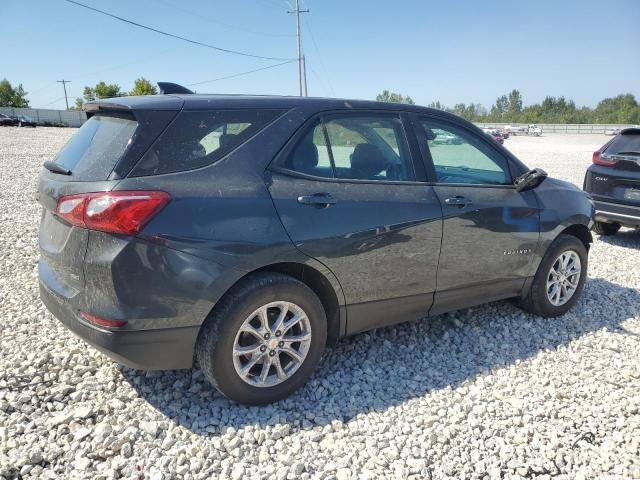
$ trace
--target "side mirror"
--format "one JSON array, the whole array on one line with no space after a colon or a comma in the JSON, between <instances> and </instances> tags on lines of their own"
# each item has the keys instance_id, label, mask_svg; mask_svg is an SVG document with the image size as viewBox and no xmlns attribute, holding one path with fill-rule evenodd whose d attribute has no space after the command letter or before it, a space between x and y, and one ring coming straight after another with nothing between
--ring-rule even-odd
<instances>
[{"instance_id":1,"label":"side mirror","mask_svg":"<svg viewBox=\"0 0 640 480\"><path fill-rule=\"evenodd\" d=\"M547 172L540 168L536 168L531 170L516 178L514 183L515 187L518 192L534 189L544 181L548 176Z\"/></svg>"}]
</instances>

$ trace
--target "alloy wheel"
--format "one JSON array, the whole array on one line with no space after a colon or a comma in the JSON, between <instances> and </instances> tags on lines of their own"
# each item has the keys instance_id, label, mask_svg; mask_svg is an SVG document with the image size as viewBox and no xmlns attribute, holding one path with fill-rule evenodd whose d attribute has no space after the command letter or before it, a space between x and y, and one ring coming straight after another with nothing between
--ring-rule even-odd
<instances>
[{"instance_id":1,"label":"alloy wheel","mask_svg":"<svg viewBox=\"0 0 640 480\"><path fill-rule=\"evenodd\" d=\"M280 384L293 376L306 359L311 343L311 327L309 319L303 309L294 303L283 301L275 301L260 307L245 319L235 337L233 348L233 361L236 372L243 381L255 387L270 387Z\"/></svg>"},{"instance_id":2,"label":"alloy wheel","mask_svg":"<svg viewBox=\"0 0 640 480\"><path fill-rule=\"evenodd\" d=\"M548 299L553 306L560 306L566 304L574 295L579 285L581 274L581 262L578 253L572 250L568 250L561 253L556 259L552 265L547 277L546 290Z\"/></svg>"}]
</instances>

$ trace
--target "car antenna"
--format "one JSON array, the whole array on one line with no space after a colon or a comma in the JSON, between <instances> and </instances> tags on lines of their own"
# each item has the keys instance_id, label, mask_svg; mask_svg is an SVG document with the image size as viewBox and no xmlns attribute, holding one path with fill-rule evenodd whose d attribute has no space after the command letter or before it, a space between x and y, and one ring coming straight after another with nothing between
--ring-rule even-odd
<instances>
[{"instance_id":1,"label":"car antenna","mask_svg":"<svg viewBox=\"0 0 640 480\"><path fill-rule=\"evenodd\" d=\"M168 94L193 94L194 92L190 90L185 87L175 83L169 82L157 82L161 95Z\"/></svg>"}]
</instances>

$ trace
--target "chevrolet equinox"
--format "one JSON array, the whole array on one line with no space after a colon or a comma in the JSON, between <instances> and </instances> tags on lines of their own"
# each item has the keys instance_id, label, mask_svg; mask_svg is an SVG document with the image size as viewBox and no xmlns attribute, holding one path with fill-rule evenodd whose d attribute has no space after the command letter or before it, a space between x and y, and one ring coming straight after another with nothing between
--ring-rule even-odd
<instances>
[{"instance_id":1,"label":"chevrolet equinox","mask_svg":"<svg viewBox=\"0 0 640 480\"><path fill-rule=\"evenodd\" d=\"M195 357L207 379L229 399L248 404L264 404L283 398L302 386L316 368L325 347L345 335L511 297L525 310L544 317L563 315L579 299L586 277L594 207L588 196L573 185L548 177L542 169L531 169L475 126L451 114L418 106L347 100L291 97L199 95L175 84L162 84L162 95L108 99L86 104L87 121L52 160L45 162L37 195L42 207L39 272L41 298L50 311L74 333L121 364L144 370L190 368Z\"/></svg>"}]
</instances>

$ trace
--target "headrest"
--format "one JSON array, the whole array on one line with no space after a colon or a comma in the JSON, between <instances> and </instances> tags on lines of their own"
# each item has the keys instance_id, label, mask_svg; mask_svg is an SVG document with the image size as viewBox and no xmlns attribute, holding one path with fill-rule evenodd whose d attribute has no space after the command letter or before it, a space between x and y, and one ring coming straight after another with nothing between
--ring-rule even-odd
<instances>
[{"instance_id":1,"label":"headrest","mask_svg":"<svg viewBox=\"0 0 640 480\"><path fill-rule=\"evenodd\" d=\"M296 171L304 173L312 173L318 163L319 158L317 146L313 143L313 130L304 137L302 141L295 150L291 162L291 167Z\"/></svg>"},{"instance_id":2,"label":"headrest","mask_svg":"<svg viewBox=\"0 0 640 480\"><path fill-rule=\"evenodd\" d=\"M219 144L220 148L225 148L229 146L233 143L236 136L235 134L222 134L219 138Z\"/></svg>"},{"instance_id":3,"label":"headrest","mask_svg":"<svg viewBox=\"0 0 640 480\"><path fill-rule=\"evenodd\" d=\"M373 144L365 143L361 143L356 146L351 156L351 172L355 179L372 179L388 166L388 162L381 150Z\"/></svg>"}]
</instances>

